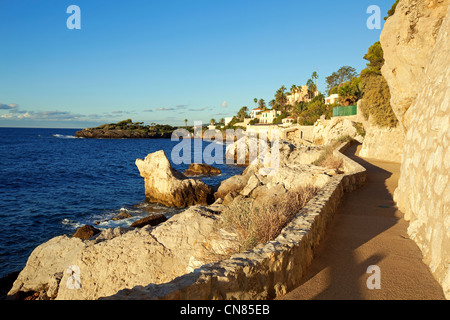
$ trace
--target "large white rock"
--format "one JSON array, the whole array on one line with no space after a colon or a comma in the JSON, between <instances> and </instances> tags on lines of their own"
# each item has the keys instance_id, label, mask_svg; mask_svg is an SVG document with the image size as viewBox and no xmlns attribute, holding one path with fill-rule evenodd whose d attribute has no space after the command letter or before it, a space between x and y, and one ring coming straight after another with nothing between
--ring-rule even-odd
<instances>
[{"instance_id":1,"label":"large white rock","mask_svg":"<svg viewBox=\"0 0 450 320\"><path fill-rule=\"evenodd\" d=\"M145 160L139 159L136 160L136 165L139 170L141 175L145 180L145 195L150 202L160 203L169 207L176 207L183 208L197 204L206 205L209 197L212 193L212 188L199 180L189 179L172 167L164 151L162 150L148 155Z\"/></svg>"},{"instance_id":2,"label":"large white rock","mask_svg":"<svg viewBox=\"0 0 450 320\"><path fill-rule=\"evenodd\" d=\"M313 141L318 144L322 144L326 145L337 139L341 137L348 136L354 138L358 136L358 131L356 127L356 123L347 119L343 118L333 118L330 120L320 119L314 124L313 135Z\"/></svg>"}]
</instances>

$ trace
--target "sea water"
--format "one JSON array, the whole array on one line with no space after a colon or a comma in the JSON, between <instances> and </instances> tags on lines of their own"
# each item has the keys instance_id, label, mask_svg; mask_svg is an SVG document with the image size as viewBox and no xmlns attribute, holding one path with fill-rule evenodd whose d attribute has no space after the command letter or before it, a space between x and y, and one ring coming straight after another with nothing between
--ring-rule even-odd
<instances>
[{"instance_id":1,"label":"sea water","mask_svg":"<svg viewBox=\"0 0 450 320\"><path fill-rule=\"evenodd\" d=\"M162 213L169 217L179 211L156 204L149 204L145 202L144 180L140 175L135 163L136 158L143 159L150 153L163 149L170 160L172 148L179 142L168 139L75 139L75 129L0 128L0 277L22 269L33 249L52 238L61 235L72 235L79 227L88 224L101 228L127 227L133 222L152 213ZM209 185L215 185L234 175L242 173L243 168L224 164L215 164L222 172L220 176L199 178ZM123 220L110 220L123 211L132 216ZM175 169L183 172L189 164L173 165ZM210 144L203 141L203 148ZM220 144L223 149L227 146Z\"/></svg>"}]
</instances>

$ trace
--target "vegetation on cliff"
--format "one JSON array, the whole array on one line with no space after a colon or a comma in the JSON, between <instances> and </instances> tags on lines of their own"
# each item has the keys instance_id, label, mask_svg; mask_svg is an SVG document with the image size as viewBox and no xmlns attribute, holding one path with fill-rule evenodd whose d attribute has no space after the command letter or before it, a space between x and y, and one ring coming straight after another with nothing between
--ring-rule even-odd
<instances>
[{"instance_id":1,"label":"vegetation on cliff","mask_svg":"<svg viewBox=\"0 0 450 320\"><path fill-rule=\"evenodd\" d=\"M362 113L366 118L370 118L373 123L379 127L397 127L398 121L392 109L390 102L391 97L389 88L387 83L381 72L381 69L384 64L383 50L379 41L377 42L369 48L368 53L363 57L368 61L367 68L361 72L361 85L364 101L364 102L361 106Z\"/></svg>"}]
</instances>

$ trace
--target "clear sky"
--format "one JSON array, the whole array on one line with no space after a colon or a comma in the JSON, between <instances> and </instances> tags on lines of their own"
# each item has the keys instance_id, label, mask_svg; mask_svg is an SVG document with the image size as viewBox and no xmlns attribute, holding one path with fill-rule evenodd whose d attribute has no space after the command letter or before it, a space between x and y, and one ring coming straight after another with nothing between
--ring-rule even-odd
<instances>
[{"instance_id":1,"label":"clear sky","mask_svg":"<svg viewBox=\"0 0 450 320\"><path fill-rule=\"evenodd\" d=\"M379 5L383 18L395 0L236 0L107 0L0 0L0 126L81 128L128 119L138 121L184 125L184 119L208 122L212 118L217 119L235 115L242 106L254 107L253 98L272 100L276 90L282 86L305 85L314 70L319 74L319 91L325 91L325 78L344 65L354 66L359 73L365 66L364 55L372 44L379 40L381 30L369 30L366 25L368 17L367 8L371 5ZM81 30L68 30L66 22L71 15L66 12L69 5L77 5L81 10Z\"/></svg>"}]
</instances>

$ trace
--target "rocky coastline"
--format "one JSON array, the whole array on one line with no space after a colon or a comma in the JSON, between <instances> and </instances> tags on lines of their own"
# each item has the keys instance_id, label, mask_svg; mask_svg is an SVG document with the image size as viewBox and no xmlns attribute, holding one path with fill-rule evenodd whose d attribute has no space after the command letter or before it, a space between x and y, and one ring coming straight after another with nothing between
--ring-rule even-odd
<instances>
[{"instance_id":1,"label":"rocky coastline","mask_svg":"<svg viewBox=\"0 0 450 320\"><path fill-rule=\"evenodd\" d=\"M234 161L243 160L246 168L242 174L233 176L216 186L209 186L200 181L201 176L219 174L216 168L202 164L192 164L184 173L174 170L163 150L150 154L144 159L136 159L136 166L144 180L147 201L161 204L176 209L178 213L167 218L153 213L129 227L100 230L92 226L85 226L73 236L60 236L38 246L29 257L26 266L19 274L8 294L8 299L94 300L113 295L121 290L143 285L167 283L178 277L189 273L206 264L219 262L233 254L241 252L245 246L239 240L239 233L235 228L224 225L224 211L240 210L248 206L266 208L273 207L278 200L303 187L311 187L318 192L334 177L346 173L341 163L330 167L328 162L323 160L327 146L299 144L283 139L278 145L267 144L264 148L268 151L269 159L252 154L246 136L244 159L235 157L241 139L227 146L225 157ZM277 171L266 170L272 167L270 155L274 152L273 146L279 148L279 162ZM73 290L72 285L76 278L73 267L81 273L81 289ZM335 140L348 131L337 130L336 134L327 134L327 141ZM119 215L117 219L127 219L126 215ZM325 124L334 128L336 123Z\"/></svg>"},{"instance_id":2,"label":"rocky coastline","mask_svg":"<svg viewBox=\"0 0 450 320\"><path fill-rule=\"evenodd\" d=\"M90 300L110 296L123 289L150 283L160 284L168 282L205 264L219 261L225 257L240 250L236 231L222 227L221 211L244 198L253 201L269 201L301 185L314 185L320 188L334 175L339 174L336 170L322 168L309 164L305 164L304 155L314 151L310 147L296 146L284 141L280 146L281 163L279 172L273 176L264 176L259 171L265 164L257 163L249 165L244 173L224 181L216 188L205 185L200 181L188 177L172 168L164 153L160 151L150 155L144 160L137 159L136 164L145 181L146 191L150 201L161 202L164 198L167 205L187 208L168 220L161 218L149 218L146 224L144 220L128 228L115 228L101 231L86 226L84 236L60 236L38 246L29 257L26 267L21 271L8 295L12 298ZM82 287L78 290L71 289L67 284L74 279L73 268L69 270L69 266L77 266L82 276ZM156 190L161 197L155 198Z\"/></svg>"}]
</instances>

